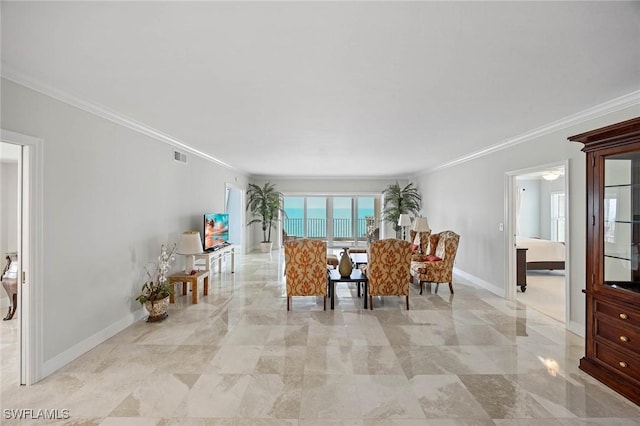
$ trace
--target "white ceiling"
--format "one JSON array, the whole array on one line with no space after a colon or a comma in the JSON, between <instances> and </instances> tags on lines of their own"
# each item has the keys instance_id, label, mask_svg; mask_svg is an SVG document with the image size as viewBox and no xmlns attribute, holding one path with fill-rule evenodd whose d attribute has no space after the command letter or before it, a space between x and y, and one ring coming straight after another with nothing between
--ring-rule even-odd
<instances>
[{"instance_id":1,"label":"white ceiling","mask_svg":"<svg viewBox=\"0 0 640 426\"><path fill-rule=\"evenodd\" d=\"M106 108L141 123L252 175L309 176L405 176L440 165L640 89L640 2L150 2L1 2L3 74L30 80Z\"/></svg>"}]
</instances>

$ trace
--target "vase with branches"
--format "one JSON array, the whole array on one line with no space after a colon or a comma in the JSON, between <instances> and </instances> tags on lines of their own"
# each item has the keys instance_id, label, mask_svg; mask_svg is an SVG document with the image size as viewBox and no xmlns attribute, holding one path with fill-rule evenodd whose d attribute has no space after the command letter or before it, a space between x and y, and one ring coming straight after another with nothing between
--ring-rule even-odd
<instances>
[{"instance_id":1,"label":"vase with branches","mask_svg":"<svg viewBox=\"0 0 640 426\"><path fill-rule=\"evenodd\" d=\"M411 183L403 187L397 182L386 187L383 191L384 201L383 215L383 220L392 224L396 233L396 238L400 238L401 227L398 223L401 214L406 214L410 213L416 216L419 214L422 203L421 195L417 188Z\"/></svg>"},{"instance_id":2,"label":"vase with branches","mask_svg":"<svg viewBox=\"0 0 640 426\"><path fill-rule=\"evenodd\" d=\"M145 271L147 278L142 287L141 292L135 299L145 307L149 313L148 322L160 321L166 318L168 315L166 311L168 306L169 297L174 293L174 289L173 285L169 284L167 276L172 262L175 258L176 248L176 244L174 244L168 249L163 243L157 262L151 262L145 267Z\"/></svg>"}]
</instances>

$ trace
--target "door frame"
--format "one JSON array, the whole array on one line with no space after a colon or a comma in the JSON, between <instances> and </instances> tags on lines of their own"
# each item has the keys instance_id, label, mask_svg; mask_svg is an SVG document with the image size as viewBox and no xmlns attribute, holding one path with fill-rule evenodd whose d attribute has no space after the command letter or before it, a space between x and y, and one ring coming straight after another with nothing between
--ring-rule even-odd
<instances>
[{"instance_id":1,"label":"door frame","mask_svg":"<svg viewBox=\"0 0 640 426\"><path fill-rule=\"evenodd\" d=\"M245 204L245 189L235 183L225 182L225 193L224 210L228 213L229 194L231 190L238 193L238 206L235 206L238 208L239 220L240 225L238 227L239 233L240 248L240 252L246 253L246 246L247 248L246 239L245 227L244 225L246 220L245 215L245 210L243 207Z\"/></svg>"},{"instance_id":2,"label":"door frame","mask_svg":"<svg viewBox=\"0 0 640 426\"><path fill-rule=\"evenodd\" d=\"M43 300L42 262L43 256L43 139L11 131L0 129L0 141L22 146L22 156L19 167L19 177L20 211L18 215L19 236L18 241L19 264L18 279L18 316L20 365L19 372L21 385L31 385L42 378L43 352L43 328L42 324Z\"/></svg>"},{"instance_id":3,"label":"door frame","mask_svg":"<svg viewBox=\"0 0 640 426\"><path fill-rule=\"evenodd\" d=\"M504 217L506 226L504 235L505 245L505 255L507 267L505 270L505 299L515 302L516 296L516 251L514 250L516 246L515 236L516 230L516 207L517 193L516 177L522 175L528 174L553 168L564 167L565 175L564 185L565 197L565 215L566 219L565 230L565 326L569 325L571 308L570 287L570 209L569 160L562 161L544 164L522 169L511 171L505 173L505 206Z\"/></svg>"}]
</instances>

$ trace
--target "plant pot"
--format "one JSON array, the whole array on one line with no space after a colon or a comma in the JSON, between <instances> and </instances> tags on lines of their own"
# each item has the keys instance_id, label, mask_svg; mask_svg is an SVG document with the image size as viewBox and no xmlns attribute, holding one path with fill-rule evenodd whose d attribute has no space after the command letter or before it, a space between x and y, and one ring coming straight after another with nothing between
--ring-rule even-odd
<instances>
[{"instance_id":1,"label":"plant pot","mask_svg":"<svg viewBox=\"0 0 640 426\"><path fill-rule=\"evenodd\" d=\"M168 317L167 309L169 304L169 295L165 298L160 300L151 301L147 301L144 305L150 316L147 318L147 322L156 322L161 321Z\"/></svg>"},{"instance_id":2,"label":"plant pot","mask_svg":"<svg viewBox=\"0 0 640 426\"><path fill-rule=\"evenodd\" d=\"M264 253L270 252L272 249L272 242L261 242L261 252Z\"/></svg>"}]
</instances>

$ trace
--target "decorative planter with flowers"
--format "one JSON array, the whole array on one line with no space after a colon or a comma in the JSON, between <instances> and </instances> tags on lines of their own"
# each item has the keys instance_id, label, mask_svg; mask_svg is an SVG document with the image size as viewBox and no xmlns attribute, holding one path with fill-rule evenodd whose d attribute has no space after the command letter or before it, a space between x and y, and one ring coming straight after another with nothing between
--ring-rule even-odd
<instances>
[{"instance_id":1,"label":"decorative planter with flowers","mask_svg":"<svg viewBox=\"0 0 640 426\"><path fill-rule=\"evenodd\" d=\"M144 305L149 314L146 322L154 322L161 321L168 317L167 309L169 304L169 298L174 293L174 289L173 285L169 283L167 276L170 268L171 262L175 260L176 244L173 244L169 250L163 243L157 263L152 262L144 269L147 275L147 279L144 283L141 289L141 293L136 297L137 301ZM151 270L149 265L154 265Z\"/></svg>"}]
</instances>

